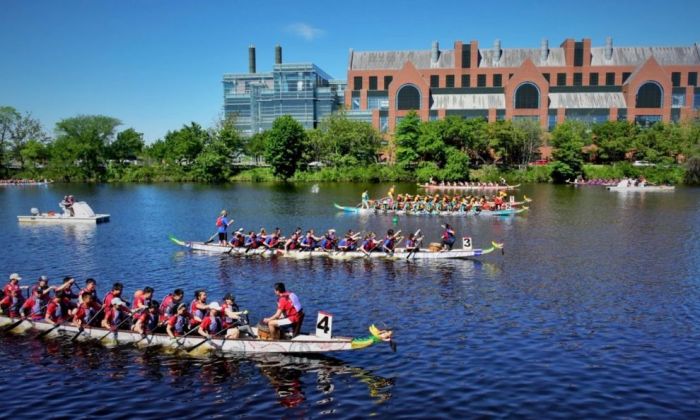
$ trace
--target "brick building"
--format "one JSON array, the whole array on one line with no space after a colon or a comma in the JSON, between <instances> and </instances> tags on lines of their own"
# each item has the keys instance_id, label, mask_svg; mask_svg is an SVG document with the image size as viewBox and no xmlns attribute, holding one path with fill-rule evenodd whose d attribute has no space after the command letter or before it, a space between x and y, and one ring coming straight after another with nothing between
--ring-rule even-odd
<instances>
[{"instance_id":1,"label":"brick building","mask_svg":"<svg viewBox=\"0 0 700 420\"><path fill-rule=\"evenodd\" d=\"M436 41L430 50L373 52L350 51L345 106L353 118L371 121L380 131L392 133L398 121L411 110L417 110L422 120L439 119L452 115L467 118L482 117L490 121L503 120L534 119L547 129L567 119L597 122L612 120L627 120L646 124L658 121L675 121L695 115L700 106L700 88L697 81L700 68L700 48L697 44L679 47L615 47L610 37L602 47L592 47L590 38L579 41L567 39L558 47L550 48L545 39L539 48L502 48L500 41L495 42L493 48L480 48L477 40L466 43L456 41L452 50L440 50Z\"/></svg>"}]
</instances>

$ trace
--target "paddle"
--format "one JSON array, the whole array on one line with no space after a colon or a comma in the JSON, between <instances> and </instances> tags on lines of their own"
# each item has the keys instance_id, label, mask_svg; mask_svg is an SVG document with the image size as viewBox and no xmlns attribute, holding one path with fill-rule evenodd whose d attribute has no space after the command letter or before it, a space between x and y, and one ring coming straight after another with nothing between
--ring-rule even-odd
<instances>
[{"instance_id":1,"label":"paddle","mask_svg":"<svg viewBox=\"0 0 700 420\"><path fill-rule=\"evenodd\" d=\"M416 243L414 247L409 253L406 258L406 260L409 260L411 256L413 255L420 246L421 243L423 239L422 235L421 237L420 236L416 241ZM414 237L417 237L420 233L421 229L420 228L414 233Z\"/></svg>"},{"instance_id":2,"label":"paddle","mask_svg":"<svg viewBox=\"0 0 700 420\"><path fill-rule=\"evenodd\" d=\"M199 327L197 326L191 329L180 338L184 338L183 339L188 336L193 332L197 331ZM178 349L183 345L185 341L183 340L182 342L178 342L176 349ZM173 338L177 341L179 337L170 337Z\"/></svg>"},{"instance_id":3,"label":"paddle","mask_svg":"<svg viewBox=\"0 0 700 420\"><path fill-rule=\"evenodd\" d=\"M45 336L51 332L65 324L63 323L57 323L57 324L48 330L42 332L35 337L36 338L40 338Z\"/></svg>"},{"instance_id":4,"label":"paddle","mask_svg":"<svg viewBox=\"0 0 700 420\"><path fill-rule=\"evenodd\" d=\"M3 333L8 332L15 328L16 327L24 321L24 318L20 318L19 320L7 326L3 327L2 331Z\"/></svg>"},{"instance_id":5,"label":"paddle","mask_svg":"<svg viewBox=\"0 0 700 420\"><path fill-rule=\"evenodd\" d=\"M190 352L194 350L202 345L207 342L211 340L212 336L211 334L210 336L205 338L204 340L199 343L195 345L190 347L189 349L185 349L186 352ZM225 330L223 329L214 334L214 336L215 336L219 334ZM199 328L198 326L197 329Z\"/></svg>"},{"instance_id":6,"label":"paddle","mask_svg":"<svg viewBox=\"0 0 700 420\"><path fill-rule=\"evenodd\" d=\"M94 319L103 311L104 307L104 305L103 305L98 312L97 312L88 320L87 325L89 326ZM75 341L78 337L84 330L84 327L81 325L78 332L71 338L71 341Z\"/></svg>"},{"instance_id":7,"label":"paddle","mask_svg":"<svg viewBox=\"0 0 700 420\"><path fill-rule=\"evenodd\" d=\"M214 239L217 235L218 237L218 232L215 232L208 240L204 242L206 244L211 243Z\"/></svg>"},{"instance_id":8,"label":"paddle","mask_svg":"<svg viewBox=\"0 0 700 420\"><path fill-rule=\"evenodd\" d=\"M133 317L133 314L129 313L125 318L125 319L118 324L112 331L111 327L110 330L105 334L98 339L98 342L102 340L110 334L115 334L115 338L116 340L116 335L120 326L122 325Z\"/></svg>"}]
</instances>

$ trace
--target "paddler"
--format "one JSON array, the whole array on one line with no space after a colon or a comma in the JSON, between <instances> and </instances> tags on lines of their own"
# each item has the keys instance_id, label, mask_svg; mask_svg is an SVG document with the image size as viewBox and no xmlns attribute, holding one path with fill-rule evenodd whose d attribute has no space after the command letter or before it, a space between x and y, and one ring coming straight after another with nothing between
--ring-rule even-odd
<instances>
[{"instance_id":1,"label":"paddler","mask_svg":"<svg viewBox=\"0 0 700 420\"><path fill-rule=\"evenodd\" d=\"M331 250L335 249L337 241L336 230L334 229L329 229L324 236L321 241L321 247L325 250Z\"/></svg>"},{"instance_id":2,"label":"paddler","mask_svg":"<svg viewBox=\"0 0 700 420\"><path fill-rule=\"evenodd\" d=\"M281 238L281 230L278 226L273 233L267 237L267 238L263 244L267 249L273 249L277 248L280 244Z\"/></svg>"},{"instance_id":3,"label":"paddler","mask_svg":"<svg viewBox=\"0 0 700 420\"><path fill-rule=\"evenodd\" d=\"M276 283L274 287L274 292L278 299L276 312L270 317L262 319L263 324L267 324L269 327L272 339L279 339L279 331L281 327L288 326L293 326L294 323L298 321L298 313L289 295L286 291L284 283Z\"/></svg>"},{"instance_id":4,"label":"paddler","mask_svg":"<svg viewBox=\"0 0 700 420\"><path fill-rule=\"evenodd\" d=\"M443 251L450 250L451 251L456 239L455 232L448 223L440 226L444 229L441 236L442 242Z\"/></svg>"},{"instance_id":5,"label":"paddler","mask_svg":"<svg viewBox=\"0 0 700 420\"><path fill-rule=\"evenodd\" d=\"M132 312L141 311L148 309L153 296L154 290L152 287L148 286L141 290L137 290L134 294L132 305Z\"/></svg>"},{"instance_id":6,"label":"paddler","mask_svg":"<svg viewBox=\"0 0 700 420\"><path fill-rule=\"evenodd\" d=\"M226 338L234 339L239 337L242 332L252 337L257 338L248 324L247 319L247 311L241 311L235 301L234 297L231 293L227 293L224 297L221 311L222 317L223 327L226 331Z\"/></svg>"},{"instance_id":7,"label":"paddler","mask_svg":"<svg viewBox=\"0 0 700 420\"><path fill-rule=\"evenodd\" d=\"M178 306L182 301L184 296L184 292L181 288L177 288L171 293L166 296L163 300L160 306L161 320L166 321L176 314L176 310Z\"/></svg>"},{"instance_id":8,"label":"paddler","mask_svg":"<svg viewBox=\"0 0 700 420\"><path fill-rule=\"evenodd\" d=\"M118 297L115 297L110 300L110 305L105 307L105 316L101 324L103 328L109 329L114 331L125 323L126 319L131 316L131 312L129 311L125 302Z\"/></svg>"},{"instance_id":9,"label":"paddler","mask_svg":"<svg viewBox=\"0 0 700 420\"><path fill-rule=\"evenodd\" d=\"M20 316L20 311L25 301L25 300L19 288L13 288L0 302L0 313L7 314L11 317L15 318Z\"/></svg>"},{"instance_id":10,"label":"paddler","mask_svg":"<svg viewBox=\"0 0 700 420\"><path fill-rule=\"evenodd\" d=\"M219 241L220 246L226 246L228 241L227 238L227 229L230 224L233 223L233 219L229 220L227 217L227 210L222 210L219 217L217 218L216 223L217 230Z\"/></svg>"},{"instance_id":11,"label":"paddler","mask_svg":"<svg viewBox=\"0 0 700 420\"><path fill-rule=\"evenodd\" d=\"M146 334L152 333L158 328L159 324L159 305L157 301L152 300L148 305L147 310L143 311L139 316L138 314L137 320L133 327L133 331L143 335L148 335Z\"/></svg>"},{"instance_id":12,"label":"paddler","mask_svg":"<svg viewBox=\"0 0 700 420\"><path fill-rule=\"evenodd\" d=\"M289 239L285 242L284 247L285 252L296 249L299 247L299 243L301 236L302 230L299 226L296 229Z\"/></svg>"},{"instance_id":13,"label":"paddler","mask_svg":"<svg viewBox=\"0 0 700 420\"><path fill-rule=\"evenodd\" d=\"M393 229L389 229L386 235L382 244L382 250L388 255L393 256L397 239L401 231L400 230L395 233Z\"/></svg>"},{"instance_id":14,"label":"paddler","mask_svg":"<svg viewBox=\"0 0 700 420\"><path fill-rule=\"evenodd\" d=\"M197 333L206 338L211 338L219 334L223 331L223 324L219 315L221 311L221 307L217 302L213 302L208 305L208 314L204 317L202 321L199 325Z\"/></svg>"},{"instance_id":15,"label":"paddler","mask_svg":"<svg viewBox=\"0 0 700 420\"><path fill-rule=\"evenodd\" d=\"M369 195L367 190L366 190L362 193L361 198L361 208L366 209L370 208L369 207Z\"/></svg>"},{"instance_id":16,"label":"paddler","mask_svg":"<svg viewBox=\"0 0 700 420\"><path fill-rule=\"evenodd\" d=\"M63 323L68 316L68 312L64 305L63 298L63 291L57 291L55 295L51 300L47 307L45 317L45 321L46 321L52 324Z\"/></svg>"},{"instance_id":17,"label":"paddler","mask_svg":"<svg viewBox=\"0 0 700 420\"><path fill-rule=\"evenodd\" d=\"M106 294L103 300L103 305L106 306L106 310L111 307L111 303L112 299L116 298L120 298L122 293L123 287L123 283L117 282L113 284L111 291Z\"/></svg>"},{"instance_id":18,"label":"paddler","mask_svg":"<svg viewBox=\"0 0 700 420\"><path fill-rule=\"evenodd\" d=\"M85 283L85 287L80 290L78 294L80 300L83 294L90 294L93 298L93 302L94 302L99 305L98 300L98 296L96 288L96 280L92 278L88 278Z\"/></svg>"},{"instance_id":19,"label":"paddler","mask_svg":"<svg viewBox=\"0 0 700 420\"><path fill-rule=\"evenodd\" d=\"M378 244L375 240L375 236L374 232L369 232L369 233L365 235L362 245L359 250L364 253L366 257L367 256L376 248Z\"/></svg>"},{"instance_id":20,"label":"paddler","mask_svg":"<svg viewBox=\"0 0 700 420\"><path fill-rule=\"evenodd\" d=\"M190 303L189 310L190 315L191 313L190 327L195 327L199 325L205 317L208 310L207 298L207 294L205 290L201 289L195 291L195 299Z\"/></svg>"},{"instance_id":21,"label":"paddler","mask_svg":"<svg viewBox=\"0 0 700 420\"><path fill-rule=\"evenodd\" d=\"M420 247L420 242L422 241L423 237L424 236L421 236L417 237L415 233L410 233L407 239L406 240L405 247L405 251L410 253L414 253L419 251Z\"/></svg>"},{"instance_id":22,"label":"paddler","mask_svg":"<svg viewBox=\"0 0 700 420\"><path fill-rule=\"evenodd\" d=\"M31 297L26 300L23 304L20 310L20 314L22 317L29 318L34 321L40 320L44 318L44 312L49 300L45 301L41 289L35 288L34 287Z\"/></svg>"},{"instance_id":23,"label":"paddler","mask_svg":"<svg viewBox=\"0 0 700 420\"><path fill-rule=\"evenodd\" d=\"M101 307L93 297L93 295L89 293L83 293L80 298L81 302L73 316L73 324L78 327L84 327L96 325L95 319L95 315L99 312Z\"/></svg>"},{"instance_id":24,"label":"paddler","mask_svg":"<svg viewBox=\"0 0 700 420\"><path fill-rule=\"evenodd\" d=\"M9 277L9 281L5 286L3 289L3 296L11 296L13 290L20 290L19 281L23 278L17 273L12 273Z\"/></svg>"},{"instance_id":25,"label":"paddler","mask_svg":"<svg viewBox=\"0 0 700 420\"><path fill-rule=\"evenodd\" d=\"M172 316L171 316L167 322L166 332L170 337L174 339L179 336L183 336L187 331L188 320L190 320L191 316L187 311L187 306L185 303L181 303L177 306L176 313Z\"/></svg>"},{"instance_id":26,"label":"paddler","mask_svg":"<svg viewBox=\"0 0 700 420\"><path fill-rule=\"evenodd\" d=\"M244 229L243 228L239 228L233 235L233 237L230 244L234 247L243 247L245 243Z\"/></svg>"}]
</instances>

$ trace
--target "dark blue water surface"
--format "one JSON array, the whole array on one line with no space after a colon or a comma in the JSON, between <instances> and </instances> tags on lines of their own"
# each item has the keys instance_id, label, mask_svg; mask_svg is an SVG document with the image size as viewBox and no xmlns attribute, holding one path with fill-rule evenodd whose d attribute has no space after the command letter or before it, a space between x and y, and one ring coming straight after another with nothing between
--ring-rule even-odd
<instances>
[{"instance_id":1,"label":"dark blue water surface","mask_svg":"<svg viewBox=\"0 0 700 420\"><path fill-rule=\"evenodd\" d=\"M460 218L401 216L395 225L391 216L339 215L331 204L356 204L365 185L321 184L319 194L311 194L311 186L235 185L220 187L193 185L163 185L83 186L58 184L47 187L0 187L0 265L3 282L11 272L21 272L26 285L45 273L55 282L65 275L96 278L101 296L115 280L124 282L129 298L135 289L153 285L158 299L178 286L186 289L188 300L195 288L207 288L211 302L232 291L256 321L275 312L274 282L283 281L301 297L307 313L306 329L311 329L319 309L333 313L336 335L365 336L371 322L393 327L399 347L395 354L384 343L365 350L317 356L185 357L127 347L113 349L56 339L35 339L30 335L0 335L0 391L4 416L156 417L181 416L317 417L322 416L500 417L595 418L626 417L685 418L700 416L700 190L681 188L673 193L618 194L596 187L527 186L518 192L534 198L529 213L509 218L466 217ZM495 252L479 261L411 262L265 259L190 253L167 241L168 233L187 240L204 240L214 233L216 216L224 207L233 214L235 228L281 227L286 234L296 226L384 231L391 226L409 233L422 227L428 243L439 240L439 224L449 220L461 235L470 235L478 247L495 240L505 242L505 256ZM86 201L98 212L111 213L111 222L96 226L21 226L15 218L34 207L57 210L57 202L69 192ZM370 185L370 195L383 195L390 185ZM397 192L415 192L412 185L397 185Z\"/></svg>"}]
</instances>

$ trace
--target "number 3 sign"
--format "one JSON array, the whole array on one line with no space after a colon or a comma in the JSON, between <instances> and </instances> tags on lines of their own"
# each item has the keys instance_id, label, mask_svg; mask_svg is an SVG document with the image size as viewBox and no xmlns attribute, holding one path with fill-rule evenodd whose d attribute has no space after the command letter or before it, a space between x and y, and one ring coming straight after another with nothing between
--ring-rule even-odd
<instances>
[{"instance_id":1,"label":"number 3 sign","mask_svg":"<svg viewBox=\"0 0 700 420\"><path fill-rule=\"evenodd\" d=\"M463 249L466 250L472 250L472 242L471 237L463 237Z\"/></svg>"},{"instance_id":2,"label":"number 3 sign","mask_svg":"<svg viewBox=\"0 0 700 420\"><path fill-rule=\"evenodd\" d=\"M316 331L316 336L319 338L330 339L332 335L332 327L333 315L319 310L317 318Z\"/></svg>"}]
</instances>

